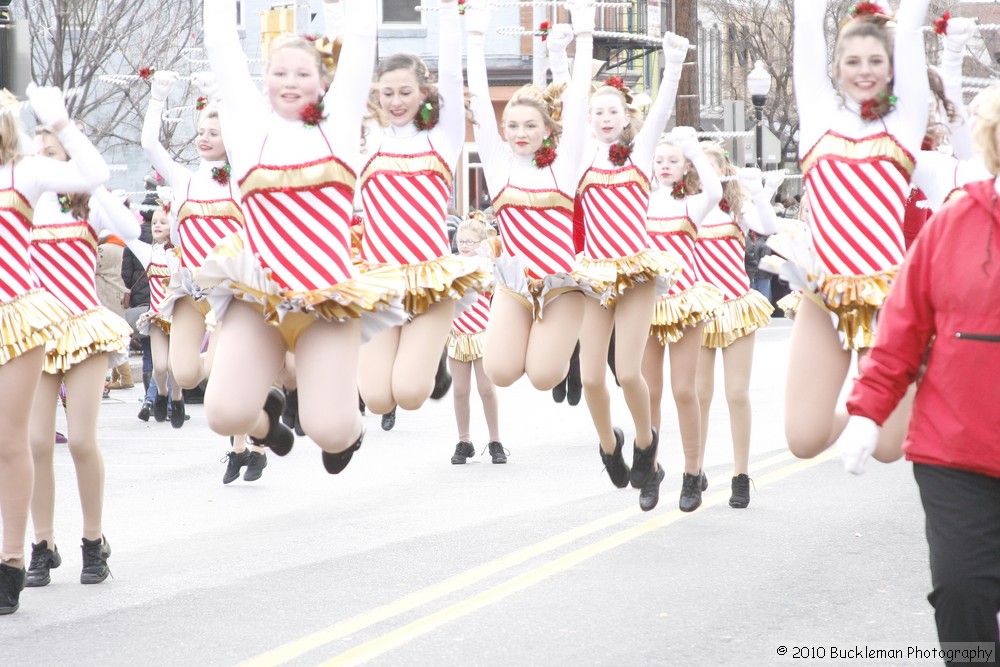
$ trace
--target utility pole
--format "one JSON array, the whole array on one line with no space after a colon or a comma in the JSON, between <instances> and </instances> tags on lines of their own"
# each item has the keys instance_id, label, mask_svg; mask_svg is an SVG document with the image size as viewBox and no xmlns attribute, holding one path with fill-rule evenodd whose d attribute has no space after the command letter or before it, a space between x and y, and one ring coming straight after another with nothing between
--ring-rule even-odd
<instances>
[{"instance_id":1,"label":"utility pole","mask_svg":"<svg viewBox=\"0 0 1000 667\"><path fill-rule=\"evenodd\" d=\"M678 90L676 106L676 125L688 126L700 128L700 102L698 92L698 67L697 48L690 50L682 72ZM674 32L679 35L688 39L692 46L697 46L698 30L697 16L698 12L698 0L674 0Z\"/></svg>"}]
</instances>

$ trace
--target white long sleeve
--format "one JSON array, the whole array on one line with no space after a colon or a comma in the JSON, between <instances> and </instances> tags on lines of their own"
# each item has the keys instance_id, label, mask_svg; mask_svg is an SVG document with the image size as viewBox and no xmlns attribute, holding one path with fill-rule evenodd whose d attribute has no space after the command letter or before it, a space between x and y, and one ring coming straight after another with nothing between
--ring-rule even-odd
<instances>
[{"instance_id":1,"label":"white long sleeve","mask_svg":"<svg viewBox=\"0 0 1000 667\"><path fill-rule=\"evenodd\" d=\"M430 132L431 142L448 163L453 172L456 168L464 144L466 124L466 116L464 98L464 84L461 57L456 57L455 46L461 43L461 30L457 2L440 3L440 23L438 69L438 89L441 100L439 122Z\"/></svg>"},{"instance_id":2,"label":"white long sleeve","mask_svg":"<svg viewBox=\"0 0 1000 667\"><path fill-rule=\"evenodd\" d=\"M829 78L826 50L820 46L826 43L824 25L827 0L794 0L793 51L794 56L793 79L797 107L799 111L800 127L799 154L803 157L828 128L823 110L837 108L840 104L834 88Z\"/></svg>"},{"instance_id":3,"label":"white long sleeve","mask_svg":"<svg viewBox=\"0 0 1000 667\"><path fill-rule=\"evenodd\" d=\"M715 169L701 148L689 158L700 179L703 192L687 197L688 214L695 226L699 227L708 214L717 207L723 196L723 189L721 181Z\"/></svg>"},{"instance_id":4,"label":"white long sleeve","mask_svg":"<svg viewBox=\"0 0 1000 667\"><path fill-rule=\"evenodd\" d=\"M159 137L162 123L161 119L165 105L163 101L150 99L144 119L141 135L141 145L145 155L156 171L162 175L175 193L185 191L191 175L189 170L172 159L169 153L160 142Z\"/></svg>"},{"instance_id":5,"label":"white long sleeve","mask_svg":"<svg viewBox=\"0 0 1000 667\"><path fill-rule=\"evenodd\" d=\"M581 33L576 36L576 49L572 76L562 96L562 136L553 168L558 186L562 191L572 194L578 185L581 173L581 159L587 143L578 139L586 134L593 50L593 33Z\"/></svg>"},{"instance_id":6,"label":"white long sleeve","mask_svg":"<svg viewBox=\"0 0 1000 667\"><path fill-rule=\"evenodd\" d=\"M93 145L73 123L67 123L57 136L71 160L65 162L37 155L24 157L17 166L18 177L15 183L18 188L28 199L33 206L42 192L49 191L75 193L87 193L104 184L110 176L110 171L101 155Z\"/></svg>"},{"instance_id":7,"label":"white long sleeve","mask_svg":"<svg viewBox=\"0 0 1000 667\"><path fill-rule=\"evenodd\" d=\"M964 51L958 51L948 48L947 41L942 51L942 56L940 72L944 87L945 96L954 107L958 118L954 121L948 120L947 125L950 133L949 142L952 148L953 155L960 160L970 159L975 154L967 109L964 103L962 91L962 66L964 59Z\"/></svg>"},{"instance_id":8,"label":"white long sleeve","mask_svg":"<svg viewBox=\"0 0 1000 667\"><path fill-rule=\"evenodd\" d=\"M90 200L91 218L90 222L96 231L106 230L117 236L126 242L139 239L140 233L140 225L133 212L129 209L107 190L102 187L94 191Z\"/></svg>"},{"instance_id":9,"label":"white long sleeve","mask_svg":"<svg viewBox=\"0 0 1000 667\"><path fill-rule=\"evenodd\" d=\"M894 62L898 64L894 69L894 93L898 99L896 110L900 117L899 128L891 128L905 148L915 155L919 151L926 132L930 91L926 70L926 59L923 32L923 27L928 11L929 0L902 0L896 16Z\"/></svg>"},{"instance_id":10,"label":"white long sleeve","mask_svg":"<svg viewBox=\"0 0 1000 667\"><path fill-rule=\"evenodd\" d=\"M675 107L676 97L683 66L683 62L677 63L665 58L666 63L660 85L656 97L647 114L642 128L636 137L633 147L632 161L648 176L652 174L653 155L657 144Z\"/></svg>"},{"instance_id":11,"label":"white long sleeve","mask_svg":"<svg viewBox=\"0 0 1000 667\"><path fill-rule=\"evenodd\" d=\"M484 166L484 173L491 198L497 195L509 176L512 157L509 147L502 138L498 129L497 121L488 86L484 47L484 36L479 34L469 34L467 38L468 82L471 95L471 104L475 119L474 134L481 162Z\"/></svg>"}]
</instances>

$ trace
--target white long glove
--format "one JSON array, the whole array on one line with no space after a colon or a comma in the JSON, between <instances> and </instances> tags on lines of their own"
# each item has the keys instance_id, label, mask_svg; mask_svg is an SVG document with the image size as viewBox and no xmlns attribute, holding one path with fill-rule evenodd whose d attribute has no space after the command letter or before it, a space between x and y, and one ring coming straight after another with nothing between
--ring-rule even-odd
<instances>
[{"instance_id":1,"label":"white long glove","mask_svg":"<svg viewBox=\"0 0 1000 667\"><path fill-rule=\"evenodd\" d=\"M670 131L669 136L674 145L681 149L682 153L688 160L702 152L695 128L687 126L676 126Z\"/></svg>"},{"instance_id":2,"label":"white long glove","mask_svg":"<svg viewBox=\"0 0 1000 667\"><path fill-rule=\"evenodd\" d=\"M31 82L26 89L26 94L33 110L41 124L57 131L68 123L68 115L62 93L58 87L40 87Z\"/></svg>"},{"instance_id":3,"label":"white long glove","mask_svg":"<svg viewBox=\"0 0 1000 667\"><path fill-rule=\"evenodd\" d=\"M663 37L662 44L663 51L666 58L669 62L675 65L679 65L684 63L688 56L689 44L689 40L683 37L670 32L666 32Z\"/></svg>"},{"instance_id":4,"label":"white long glove","mask_svg":"<svg viewBox=\"0 0 1000 667\"><path fill-rule=\"evenodd\" d=\"M595 29L596 20L595 15L595 7L587 0L574 0L569 6L571 16L572 28L577 33L592 33Z\"/></svg>"},{"instance_id":5,"label":"white long glove","mask_svg":"<svg viewBox=\"0 0 1000 667\"><path fill-rule=\"evenodd\" d=\"M158 70L153 74L151 84L151 99L162 102L166 100L170 92L178 78L178 74L174 72L164 70L162 71Z\"/></svg>"},{"instance_id":6,"label":"white long glove","mask_svg":"<svg viewBox=\"0 0 1000 667\"><path fill-rule=\"evenodd\" d=\"M466 30L469 34L485 35L489 27L491 15L491 11L489 3L484 0L480 0L477 2L468 4L464 14Z\"/></svg>"},{"instance_id":7,"label":"white long glove","mask_svg":"<svg viewBox=\"0 0 1000 667\"><path fill-rule=\"evenodd\" d=\"M863 474L868 460L875 451L880 431L880 427L873 420L859 416L850 416L844 430L834 444L842 460L846 471L856 475Z\"/></svg>"}]
</instances>

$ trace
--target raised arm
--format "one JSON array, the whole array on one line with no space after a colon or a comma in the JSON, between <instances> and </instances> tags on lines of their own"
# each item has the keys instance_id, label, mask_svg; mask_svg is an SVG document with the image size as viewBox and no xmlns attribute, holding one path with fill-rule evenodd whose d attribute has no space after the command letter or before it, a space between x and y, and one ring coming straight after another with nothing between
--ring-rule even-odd
<instances>
[{"instance_id":1,"label":"raised arm","mask_svg":"<svg viewBox=\"0 0 1000 667\"><path fill-rule=\"evenodd\" d=\"M762 173L758 168L745 168L740 170L737 178L742 186L746 189L751 199L753 211L748 215L747 208L744 208L744 216L747 226L754 231L763 235L770 235L777 232L780 227L777 217L770 203L770 196L763 186L761 179Z\"/></svg>"},{"instance_id":2,"label":"raised arm","mask_svg":"<svg viewBox=\"0 0 1000 667\"><path fill-rule=\"evenodd\" d=\"M974 33L975 25L973 19L963 18L953 18L948 21L941 61L940 73L944 86L945 96L955 108L958 118L954 121L948 120L947 124L950 132L950 142L954 156L960 160L967 160L973 157L974 151L967 109L964 104L962 92L962 76L965 46Z\"/></svg>"},{"instance_id":3,"label":"raised arm","mask_svg":"<svg viewBox=\"0 0 1000 667\"><path fill-rule=\"evenodd\" d=\"M675 127L671 133L671 139L682 151L686 159L689 160L697 173L702 186L702 192L692 196L688 200L688 214L695 226L699 226L704 219L721 201L723 194L723 189L721 181L714 167L705 154L697 138L694 128L681 126Z\"/></svg>"},{"instance_id":4,"label":"raised arm","mask_svg":"<svg viewBox=\"0 0 1000 667\"><path fill-rule=\"evenodd\" d=\"M689 40L667 31L663 38L663 48L665 64L663 76L655 99L647 114L644 124L635 140L633 151L633 161L648 174L652 167L653 154L657 143L675 107L676 96L684 63L688 56Z\"/></svg>"},{"instance_id":5,"label":"raised arm","mask_svg":"<svg viewBox=\"0 0 1000 667\"><path fill-rule=\"evenodd\" d=\"M98 229L106 229L126 242L138 239L140 234L140 225L134 214L128 208L106 189L102 187L95 190L91 196L90 205L92 216L92 221Z\"/></svg>"},{"instance_id":6,"label":"raised arm","mask_svg":"<svg viewBox=\"0 0 1000 667\"><path fill-rule=\"evenodd\" d=\"M438 88L441 100L439 123L430 131L431 139L454 170L461 154L464 143L466 126L466 115L464 99L464 86L461 57L456 52L456 46L462 42L457 0L441 0L438 14L440 18L438 69Z\"/></svg>"},{"instance_id":7,"label":"raised arm","mask_svg":"<svg viewBox=\"0 0 1000 667\"><path fill-rule=\"evenodd\" d=\"M249 74L247 59L239 42L236 19L236 3L229 0L205 0L203 17L204 23L204 42L209 61L217 82L222 106L226 109L225 118L226 127L236 136L242 136L260 122L266 108L262 95Z\"/></svg>"},{"instance_id":8,"label":"raised arm","mask_svg":"<svg viewBox=\"0 0 1000 667\"><path fill-rule=\"evenodd\" d=\"M586 5L586 0L577 0L571 7L571 15L576 36L576 44L572 77L562 95L562 139L559 148L557 161L554 166L557 182L563 191L573 194L578 184L582 169L581 158L587 142L583 140L587 133L587 113L592 73L593 35L595 24L594 7Z\"/></svg>"},{"instance_id":9,"label":"raised arm","mask_svg":"<svg viewBox=\"0 0 1000 667\"><path fill-rule=\"evenodd\" d=\"M488 85L484 43L485 33L489 26L490 9L470 5L465 12L467 39L467 63L468 83L471 95L471 104L475 118L474 133L489 192L493 196L503 184L506 175L496 168L505 159L508 149L498 130L497 120L491 99Z\"/></svg>"},{"instance_id":10,"label":"raised arm","mask_svg":"<svg viewBox=\"0 0 1000 667\"><path fill-rule=\"evenodd\" d=\"M827 128L823 126L822 118L825 110L836 109L840 105L828 73L827 51L823 46L826 42L824 25L827 6L827 0L795 0L794 9L793 44L793 80L800 121L800 156L811 148Z\"/></svg>"},{"instance_id":11,"label":"raised arm","mask_svg":"<svg viewBox=\"0 0 1000 667\"><path fill-rule=\"evenodd\" d=\"M928 10L929 0L902 0L896 17L894 56L894 93L898 99L897 108L902 121L898 138L913 155L919 150L926 132L928 113L927 101L931 95L927 77L923 27Z\"/></svg>"},{"instance_id":12,"label":"raised arm","mask_svg":"<svg viewBox=\"0 0 1000 667\"><path fill-rule=\"evenodd\" d=\"M169 93L177 78L177 73L166 71L156 71L153 76L150 99L144 119L141 136L141 145L145 155L154 167L175 190L180 189L190 179L190 173L187 168L174 161L160 142L161 119Z\"/></svg>"},{"instance_id":13,"label":"raised arm","mask_svg":"<svg viewBox=\"0 0 1000 667\"><path fill-rule=\"evenodd\" d=\"M570 81L570 75L567 52L567 48L573 37L573 29L565 24L557 24L551 28L546 42L550 69L553 83L557 84L564 83L568 85Z\"/></svg>"},{"instance_id":14,"label":"raised arm","mask_svg":"<svg viewBox=\"0 0 1000 667\"><path fill-rule=\"evenodd\" d=\"M344 27L345 19L342 3L338 0L324 0L323 9L325 35L331 40L342 39L344 35Z\"/></svg>"},{"instance_id":15,"label":"raised arm","mask_svg":"<svg viewBox=\"0 0 1000 667\"><path fill-rule=\"evenodd\" d=\"M377 4L368 0L342 0L347 21L345 27L345 38L334 79L324 99L324 106L329 115L328 125L339 130L333 140L341 145L352 147L352 153L359 151L362 119L366 112L375 59L377 20Z\"/></svg>"}]
</instances>

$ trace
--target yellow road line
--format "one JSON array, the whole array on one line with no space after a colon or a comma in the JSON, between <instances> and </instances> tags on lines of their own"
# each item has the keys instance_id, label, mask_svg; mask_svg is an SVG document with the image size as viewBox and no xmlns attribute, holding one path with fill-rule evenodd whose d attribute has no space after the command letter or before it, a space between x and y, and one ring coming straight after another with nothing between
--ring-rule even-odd
<instances>
[{"instance_id":1,"label":"yellow road line","mask_svg":"<svg viewBox=\"0 0 1000 667\"><path fill-rule=\"evenodd\" d=\"M505 556L414 592L395 601L360 614L279 647L242 663L243 667L267 667L284 664L308 652L410 611L463 589L499 573L641 514L636 506L596 520L515 551ZM598 542L595 546L624 535L630 536L602 549L607 550L648 532L669 524L685 515L678 510L673 510L641 525L624 531ZM786 451L758 462L750 467L754 470L759 470L794 458ZM446 619L435 624L362 659L367 660L452 619ZM713 506L728 496L725 492L706 497L703 507ZM386 635L382 639L392 637L403 630L438 616L440 612ZM463 613L469 613L531 584L527 583L518 588ZM757 486L767 484L774 472L754 481ZM381 640L374 640L342 655L350 655ZM567 556L534 570L538 572L564 560ZM823 456L804 463L814 464L829 457ZM494 589L501 588L526 576L522 575ZM352 662L331 662L330 664L356 664ZM470 598L470 603L482 595ZM589 547L573 553L585 552Z\"/></svg>"}]
</instances>

